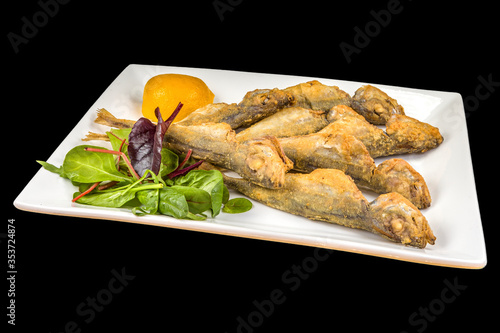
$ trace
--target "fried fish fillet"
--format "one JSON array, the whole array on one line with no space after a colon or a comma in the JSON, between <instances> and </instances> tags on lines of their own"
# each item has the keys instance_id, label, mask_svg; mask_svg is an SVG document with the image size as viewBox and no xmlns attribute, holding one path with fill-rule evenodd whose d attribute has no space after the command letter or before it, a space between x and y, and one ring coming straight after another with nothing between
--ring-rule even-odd
<instances>
[{"instance_id":1,"label":"fried fish fillet","mask_svg":"<svg viewBox=\"0 0 500 333\"><path fill-rule=\"evenodd\" d=\"M234 171L244 178L260 186L271 188L280 188L284 186L285 175L293 166L291 160L284 154L278 141L272 137L264 137L240 143L235 138L235 133L227 123L207 123L198 125L184 126L180 122L171 125L165 135L164 146L170 149L186 153L191 149L193 158L201 159Z\"/></svg>"},{"instance_id":2,"label":"fried fish fillet","mask_svg":"<svg viewBox=\"0 0 500 333\"><path fill-rule=\"evenodd\" d=\"M366 85L358 88L352 99L352 108L365 118L369 122L373 124L382 125L386 124L386 123L392 115L397 114L405 115L403 107L398 104L397 100L393 99L380 89L370 85Z\"/></svg>"},{"instance_id":3,"label":"fried fish fillet","mask_svg":"<svg viewBox=\"0 0 500 333\"><path fill-rule=\"evenodd\" d=\"M392 155L391 150L395 147L394 143L388 135L381 129L376 126L371 124L362 116L355 112L352 108L345 106L338 106L332 108L327 115L328 125L319 132L323 133L351 135L357 138L365 145L368 151L373 158L381 156L385 156Z\"/></svg>"},{"instance_id":4,"label":"fried fish fillet","mask_svg":"<svg viewBox=\"0 0 500 333\"><path fill-rule=\"evenodd\" d=\"M392 115L386 123L386 133L394 143L394 154L405 153L422 153L438 146L442 143L443 138L439 131L439 129L429 124L422 122L410 117L402 115Z\"/></svg>"},{"instance_id":5,"label":"fried fish fillet","mask_svg":"<svg viewBox=\"0 0 500 333\"><path fill-rule=\"evenodd\" d=\"M434 126L404 115L395 114L390 117L386 124L386 131L370 123L361 115L348 106L342 103L331 108L327 113L295 106L283 109L243 130L237 134L236 139L242 141L262 135L272 135L279 138L311 134L317 132L332 134L346 134L354 136L363 142L373 158L408 153L422 153L430 149L436 148L443 140L439 130Z\"/></svg>"},{"instance_id":6,"label":"fried fish fillet","mask_svg":"<svg viewBox=\"0 0 500 333\"><path fill-rule=\"evenodd\" d=\"M266 117L271 115L285 107L292 105L295 101L292 95L282 90L276 89L259 89L248 92L240 103L236 104L218 103L210 104L204 107L197 109L181 121L182 125L196 125L211 122L218 123L223 122L229 124L233 130L243 126L248 126Z\"/></svg>"},{"instance_id":7,"label":"fried fish fillet","mask_svg":"<svg viewBox=\"0 0 500 333\"><path fill-rule=\"evenodd\" d=\"M240 132L236 136L237 140L243 141L263 135L272 135L278 137L285 154L294 162L294 169L304 172L309 172L317 168L331 168L341 170L353 178L358 186L380 193L397 192L404 196L420 209L429 207L431 203L431 197L423 177L416 171L406 161L399 159L390 160L377 167L369 152L385 152L391 147L395 146L395 142L379 128L367 122L363 117L347 106L340 105L333 108L343 114L330 115L329 120L334 122L324 130L314 133L328 124L327 118L323 112L297 107L286 108Z\"/></svg>"},{"instance_id":8,"label":"fried fish fillet","mask_svg":"<svg viewBox=\"0 0 500 333\"><path fill-rule=\"evenodd\" d=\"M390 193L381 195L369 204L349 176L345 175L342 171L333 169L317 169L308 174L287 174L284 188L276 190L268 189L257 186L245 180L224 176L225 184L251 198L274 208L310 219L324 221L352 228L362 229L381 236L392 241L421 248L434 243L436 239L427 221L420 211L409 201L397 193Z\"/></svg>"},{"instance_id":9,"label":"fried fish fillet","mask_svg":"<svg viewBox=\"0 0 500 333\"><path fill-rule=\"evenodd\" d=\"M294 106L283 109L268 117L239 132L236 136L237 140L242 141L265 135L270 135L278 137L287 137L299 135L303 135L317 132L326 126L328 122L324 111L318 111Z\"/></svg>"},{"instance_id":10,"label":"fried fish fillet","mask_svg":"<svg viewBox=\"0 0 500 333\"><path fill-rule=\"evenodd\" d=\"M327 111L336 105L342 104L351 105L351 96L335 86L327 86L322 84L318 81L314 80L283 89L258 89L248 92L240 103L236 104L216 103L210 104L195 111L181 121L185 125L189 125L200 124L210 122L224 122L229 124L233 130L243 126L248 126L260 120L273 114L286 107L295 106L314 110Z\"/></svg>"},{"instance_id":11,"label":"fried fish fillet","mask_svg":"<svg viewBox=\"0 0 500 333\"><path fill-rule=\"evenodd\" d=\"M369 123L366 119L347 106L339 105L331 109L327 116L327 120L331 123L319 132L334 134L346 134L353 135L365 144L370 154L373 158L398 154L417 153L422 153L435 148L442 143L443 139L438 128L405 115L393 114L386 123L386 132L374 125Z\"/></svg>"},{"instance_id":12,"label":"fried fish fillet","mask_svg":"<svg viewBox=\"0 0 500 333\"><path fill-rule=\"evenodd\" d=\"M407 161L397 158L393 158L380 163L373 171L369 183L365 184L362 181L358 182L358 186L372 190L377 193L398 193L407 199L418 208L422 209L430 207L431 203L431 196L427 185L422 175L415 170Z\"/></svg>"},{"instance_id":13,"label":"fried fish fillet","mask_svg":"<svg viewBox=\"0 0 500 333\"><path fill-rule=\"evenodd\" d=\"M390 159L376 166L373 159L362 142L351 135L319 133L278 139L285 153L292 161L295 169L304 172L310 172L319 168L338 169L351 176L358 186L379 193L395 192L402 195L420 209L429 207L431 203L431 196L425 181L421 175L408 163L401 159Z\"/></svg>"},{"instance_id":14,"label":"fried fish fillet","mask_svg":"<svg viewBox=\"0 0 500 333\"><path fill-rule=\"evenodd\" d=\"M316 80L314 80L286 88L284 91L291 94L295 100L295 106L316 110L329 111L333 106L341 104L351 105L351 96L347 93L343 91L336 86L328 86L323 84Z\"/></svg>"},{"instance_id":15,"label":"fried fish fillet","mask_svg":"<svg viewBox=\"0 0 500 333\"><path fill-rule=\"evenodd\" d=\"M375 164L362 142L352 136L342 135L332 135L325 133L314 133L308 135L283 138L278 139L285 153L294 162L294 169L303 172L310 172L319 168L336 169L341 170L352 177L357 182L361 182L369 185Z\"/></svg>"}]
</instances>

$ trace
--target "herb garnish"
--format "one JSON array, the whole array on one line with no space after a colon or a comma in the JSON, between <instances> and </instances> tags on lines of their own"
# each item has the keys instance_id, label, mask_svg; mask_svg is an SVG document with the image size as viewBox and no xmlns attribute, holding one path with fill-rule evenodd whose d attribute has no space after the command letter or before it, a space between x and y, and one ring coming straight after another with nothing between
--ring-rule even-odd
<instances>
[{"instance_id":1,"label":"herb garnish","mask_svg":"<svg viewBox=\"0 0 500 333\"><path fill-rule=\"evenodd\" d=\"M140 118L131 129L112 130L106 133L110 139L112 149L87 145L81 145L73 148L66 155L62 166L58 167L43 161L37 161L47 170L70 180L74 185L79 187L79 192L74 193L73 202L83 204L107 207L129 207L135 215L161 214L183 219L205 220L205 212L210 211L212 217L217 216L222 210L231 213L248 211L253 206L248 199L239 198L229 201L229 193L223 182L222 172L215 170L194 170L204 161L198 161L187 166L191 156L190 150L179 164L179 156L162 145L165 133L182 107L182 102L177 107L167 120L164 122L158 107L155 111L158 121L156 125L146 118Z\"/></svg>"}]
</instances>

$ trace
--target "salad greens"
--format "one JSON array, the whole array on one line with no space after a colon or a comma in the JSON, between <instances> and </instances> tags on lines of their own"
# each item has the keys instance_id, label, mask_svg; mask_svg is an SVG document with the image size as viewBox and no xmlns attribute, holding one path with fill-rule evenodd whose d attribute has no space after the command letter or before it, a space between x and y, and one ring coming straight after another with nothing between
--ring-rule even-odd
<instances>
[{"instance_id":1,"label":"salad greens","mask_svg":"<svg viewBox=\"0 0 500 333\"><path fill-rule=\"evenodd\" d=\"M234 213L247 212L253 205L248 199L240 198L229 200L229 192L223 181L222 173L217 170L194 170L204 161L192 162L190 157L191 151L181 159L176 153L162 147L163 138L169 126L183 105L179 105L167 121L163 121L158 107L155 111L158 121L156 125L143 117L130 129L111 130L107 133L112 149L88 145L81 145L73 148L66 154L63 164L59 167L43 161L36 161L47 170L70 180L80 190L73 195L73 202L90 205L117 208L123 207L130 208L135 215L161 214L180 219L205 220L209 211L213 218L221 212Z\"/></svg>"},{"instance_id":2,"label":"salad greens","mask_svg":"<svg viewBox=\"0 0 500 333\"><path fill-rule=\"evenodd\" d=\"M233 198L235 199L228 200L224 206L222 210L223 212L228 213L234 214L237 213L242 213L248 211L252 208L252 203L248 200L244 198Z\"/></svg>"}]
</instances>

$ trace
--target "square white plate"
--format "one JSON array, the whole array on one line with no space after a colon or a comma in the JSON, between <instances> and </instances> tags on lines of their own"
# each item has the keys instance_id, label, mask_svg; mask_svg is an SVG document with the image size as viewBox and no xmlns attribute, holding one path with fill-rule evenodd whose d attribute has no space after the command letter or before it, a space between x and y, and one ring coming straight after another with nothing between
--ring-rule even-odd
<instances>
[{"instance_id":1,"label":"square white plate","mask_svg":"<svg viewBox=\"0 0 500 333\"><path fill-rule=\"evenodd\" d=\"M405 109L407 115L437 126L444 138L444 142L437 148L423 154L401 155L425 178L432 197L432 206L422 211L437 238L436 244L419 249L396 244L368 232L310 220L273 209L256 202L253 209L246 213L233 215L222 213L214 219L202 221L178 220L161 215L139 217L124 209L112 209L81 205L70 202L76 189L69 181L41 168L15 200L14 204L18 209L41 213L122 221L274 241L334 249L426 264L467 268L483 268L486 264L486 251L475 186L462 98L456 93L429 91L380 85L376 85L398 101ZM366 83L316 78L191 68L139 65L129 65L115 80L89 110L47 161L57 166L62 165L65 154L75 146L83 144L81 140L89 131L103 133L110 128L93 123L98 108L105 108L119 118L140 119L143 88L148 79L155 75L166 73L178 73L192 75L203 79L216 96L214 102L239 103L246 92L259 88L283 88L314 79L328 85L337 85L352 96L357 88ZM367 200L373 200L373 194L366 193ZM96 142L97 145L106 146L104 142ZM231 192L233 198L241 195ZM385 159L376 159L377 164Z\"/></svg>"}]
</instances>

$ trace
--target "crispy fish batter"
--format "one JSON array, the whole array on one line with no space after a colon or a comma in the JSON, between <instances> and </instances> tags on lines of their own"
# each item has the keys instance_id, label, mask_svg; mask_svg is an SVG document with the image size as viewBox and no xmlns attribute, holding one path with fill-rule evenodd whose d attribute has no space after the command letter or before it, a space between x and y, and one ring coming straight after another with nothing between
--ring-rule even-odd
<instances>
[{"instance_id":1,"label":"crispy fish batter","mask_svg":"<svg viewBox=\"0 0 500 333\"><path fill-rule=\"evenodd\" d=\"M431 203L431 197L423 177L409 165L406 161L399 159L390 160L376 167L374 161L369 152L386 152L389 148L394 146L395 142L379 128L368 123L363 117L347 106L340 105L333 108L343 114L333 113L329 114L329 120L334 122L318 133L301 135L313 132L323 127L328 123L323 111L315 111L297 107L286 108L244 130L236 135L237 140L243 141L263 135L273 135L278 137L286 155L293 161L295 170L309 172L319 168L331 168L341 170L353 178L358 186L380 193L397 192L404 196L420 209L429 207ZM368 151L363 141L369 146Z\"/></svg>"},{"instance_id":2,"label":"crispy fish batter","mask_svg":"<svg viewBox=\"0 0 500 333\"><path fill-rule=\"evenodd\" d=\"M390 159L376 166L373 159L362 142L350 135L319 133L279 139L285 153L294 162L294 169L304 172L310 172L319 168L337 169L342 171L353 178L358 187L366 188L377 193L384 193L395 192L401 194L420 209L429 207L431 203L431 197L427 186L422 176L408 163L401 159Z\"/></svg>"},{"instance_id":3,"label":"crispy fish batter","mask_svg":"<svg viewBox=\"0 0 500 333\"><path fill-rule=\"evenodd\" d=\"M365 85L358 89L352 99L352 108L365 118L369 122L373 124L382 125L386 124L386 123L393 114L398 114L405 115L403 107L394 99L381 90L371 85Z\"/></svg>"},{"instance_id":4,"label":"crispy fish batter","mask_svg":"<svg viewBox=\"0 0 500 333\"><path fill-rule=\"evenodd\" d=\"M295 106L316 110L329 111L333 106L341 104L351 105L351 98L349 94L341 90L336 86L328 86L323 84L316 80L303 83L284 89L285 92L289 93L294 97L296 102Z\"/></svg>"},{"instance_id":5,"label":"crispy fish batter","mask_svg":"<svg viewBox=\"0 0 500 333\"><path fill-rule=\"evenodd\" d=\"M235 140L235 133L227 123L208 123L199 125L183 126L180 122L171 125L165 136L164 145L168 148L186 153L191 148L193 158L206 160L211 163L233 170L246 179L260 186L271 188L280 188L284 186L286 172L293 168L293 163L284 154L278 141L272 137L267 137L251 140L241 143Z\"/></svg>"},{"instance_id":6,"label":"crispy fish batter","mask_svg":"<svg viewBox=\"0 0 500 333\"><path fill-rule=\"evenodd\" d=\"M317 111L294 106L286 108L256 123L240 132L236 136L237 140L243 141L265 135L272 135L278 137L286 137L314 133L325 127L328 123L324 111Z\"/></svg>"},{"instance_id":7,"label":"crispy fish batter","mask_svg":"<svg viewBox=\"0 0 500 333\"><path fill-rule=\"evenodd\" d=\"M325 133L316 133L307 135L278 139L285 153L294 162L294 169L303 172L310 172L319 168L336 169L341 170L352 177L356 182L360 182L364 184L369 184L371 180L373 170L375 169L375 163L369 154L362 142L350 135L333 135Z\"/></svg>"},{"instance_id":8,"label":"crispy fish batter","mask_svg":"<svg viewBox=\"0 0 500 333\"><path fill-rule=\"evenodd\" d=\"M355 112L352 108L343 105L332 108L328 114L327 119L331 123L319 132L323 133L351 135L362 141L373 158L383 156L390 155L390 152L394 145L392 140L385 134L383 130L367 122L364 117Z\"/></svg>"},{"instance_id":9,"label":"crispy fish batter","mask_svg":"<svg viewBox=\"0 0 500 333\"><path fill-rule=\"evenodd\" d=\"M383 194L371 203L367 201L349 176L345 175L342 171L333 169L317 169L309 174L287 174L284 188L277 190L266 189L253 184L243 179L238 179L225 176L224 180L226 184L247 196L274 208L311 219L329 222L352 228L363 229L379 235L392 241L421 248L425 247L427 243L434 244L436 238L426 220L419 210L405 198L396 193Z\"/></svg>"},{"instance_id":10,"label":"crispy fish batter","mask_svg":"<svg viewBox=\"0 0 500 333\"><path fill-rule=\"evenodd\" d=\"M410 117L401 115L392 115L389 119L386 125L386 133L394 143L396 153L409 152L415 152L422 153L428 150L436 147L442 143L443 139L438 128Z\"/></svg>"},{"instance_id":11,"label":"crispy fish batter","mask_svg":"<svg viewBox=\"0 0 500 333\"><path fill-rule=\"evenodd\" d=\"M419 209L428 208L431 204L431 196L424 178L405 160L397 158L393 158L380 163L373 171L369 184L358 183L358 186L370 189L378 193L388 193L392 192L400 194L407 199Z\"/></svg>"},{"instance_id":12,"label":"crispy fish batter","mask_svg":"<svg viewBox=\"0 0 500 333\"><path fill-rule=\"evenodd\" d=\"M396 193L390 193L381 195L373 201L370 205L372 220L371 229L376 233L387 239L404 244L413 246L424 249L427 243L434 245L436 239L426 219L418 209L400 195Z\"/></svg>"},{"instance_id":13,"label":"crispy fish batter","mask_svg":"<svg viewBox=\"0 0 500 333\"><path fill-rule=\"evenodd\" d=\"M423 153L430 149L436 148L444 140L437 128L433 126L404 115L392 115L389 119L386 125L386 132L371 124L349 107L340 105L332 108L328 114L326 119L331 123L319 132L337 134L339 133L353 135L365 144L371 156L374 158L382 156L411 153Z\"/></svg>"},{"instance_id":14,"label":"crispy fish batter","mask_svg":"<svg viewBox=\"0 0 500 333\"><path fill-rule=\"evenodd\" d=\"M438 128L404 115L392 115L386 124L386 132L369 122L361 115L348 106L341 104L332 108L327 114L320 111L316 111L295 106L284 109L256 123L237 134L237 140L242 141L262 135L272 135L279 138L303 135L318 132L330 134L344 134L354 136L363 142L373 158L408 153L422 153L439 145L443 140Z\"/></svg>"},{"instance_id":15,"label":"crispy fish batter","mask_svg":"<svg viewBox=\"0 0 500 333\"><path fill-rule=\"evenodd\" d=\"M250 125L262 119L271 115L285 107L290 106L294 103L294 97L290 94L276 88L274 89L260 89L248 92L239 104L214 103L196 110L179 122L183 125L196 125L211 122L219 123L222 122L229 124L232 129Z\"/></svg>"}]
</instances>

